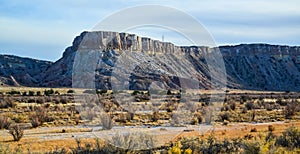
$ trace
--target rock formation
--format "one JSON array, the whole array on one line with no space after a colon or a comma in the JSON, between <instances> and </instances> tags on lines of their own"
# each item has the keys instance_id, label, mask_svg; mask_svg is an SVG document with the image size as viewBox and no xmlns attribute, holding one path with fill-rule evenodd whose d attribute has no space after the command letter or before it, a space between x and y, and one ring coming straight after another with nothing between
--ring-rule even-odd
<instances>
[{"instance_id":1,"label":"rock formation","mask_svg":"<svg viewBox=\"0 0 300 154\"><path fill-rule=\"evenodd\" d=\"M224 77L227 81L226 86L230 88L263 90L300 91L300 47L296 47L262 44L244 44L233 46L223 46L212 48L201 46L180 47L167 42L162 42L148 38L140 37L132 34L112 32L84 32L79 36L74 39L72 46L67 48L63 54L63 57L54 63L34 60L29 61L31 65L19 66L30 60L13 57L14 64L10 58L2 58L0 63L1 69L0 71L1 81L9 85L15 85L53 87L71 87L72 83L79 87L84 87L91 78L95 84L96 88L107 89L126 87L130 89L147 89L152 86L167 89L172 88L179 89L185 86L204 89L209 89L213 87L216 82L220 85L224 84ZM214 71L218 72L217 68L221 65L219 57L211 58L207 58L218 51L221 53L226 71L225 77L218 75L213 75ZM74 75L72 80L72 74L81 73L82 77L82 82L74 79ZM89 55L85 62L87 66L78 65L78 59L82 62L84 55ZM207 65L213 62L214 66ZM86 70L83 68L90 68L91 70ZM95 66L90 66L93 62Z\"/></svg>"},{"instance_id":2,"label":"rock formation","mask_svg":"<svg viewBox=\"0 0 300 154\"><path fill-rule=\"evenodd\" d=\"M16 86L22 85L25 86L39 86L39 80L36 76L45 71L45 70L53 63L48 61L44 61L28 58L23 58L15 56L7 55L0 55L0 83L3 87L5 85Z\"/></svg>"}]
</instances>

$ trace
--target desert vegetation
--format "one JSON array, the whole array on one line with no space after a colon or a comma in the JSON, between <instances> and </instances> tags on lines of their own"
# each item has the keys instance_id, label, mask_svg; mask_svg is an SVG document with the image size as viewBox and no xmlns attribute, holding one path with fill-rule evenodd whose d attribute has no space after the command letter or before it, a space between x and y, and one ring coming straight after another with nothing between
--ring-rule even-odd
<instances>
[{"instance_id":1,"label":"desert vegetation","mask_svg":"<svg viewBox=\"0 0 300 154\"><path fill-rule=\"evenodd\" d=\"M22 129L19 125L15 125L13 126L12 126L9 132L13 137L14 141L18 141L23 137L24 133L23 127Z\"/></svg>"},{"instance_id":2,"label":"desert vegetation","mask_svg":"<svg viewBox=\"0 0 300 154\"><path fill-rule=\"evenodd\" d=\"M45 153L52 154L79 153L97 153L114 154L119 153L146 154L150 153L173 154L199 154L222 153L249 153L253 154L266 153L300 153L300 129L292 126L286 129L282 134L276 135L270 130L264 133L261 133L257 136L249 138L248 136L230 139L218 139L215 135L214 131L211 131L209 135L205 137L188 137L180 138L176 141L168 143L165 146L153 147L154 141L152 137L142 133L137 133L121 135L117 134L113 136L111 142L106 142L103 140L98 138L91 141L85 141L79 138L75 139L76 146L72 148L60 148L58 147L51 151ZM0 147L1 151L6 149L4 147ZM14 152L8 149L4 152Z\"/></svg>"},{"instance_id":3,"label":"desert vegetation","mask_svg":"<svg viewBox=\"0 0 300 154\"><path fill-rule=\"evenodd\" d=\"M100 126L102 131L111 131L115 126L122 127L145 127L149 128L162 127L177 127L215 125L225 126L240 125L247 123L297 122L300 118L300 93L294 92L270 92L252 91L244 92L232 91L216 92L212 93L206 92L199 94L187 91L179 90L155 91L122 91L100 90L56 89L27 89L25 88L21 90L13 89L7 89L0 92L0 129L6 129L11 136L13 142L22 142L24 133L26 136L26 130L37 129L45 127L78 126ZM48 153L94 153L148 153L153 151L163 153L213 153L244 153L263 152L272 153L279 153L282 151L299 151L299 129L296 127L291 127L281 134L275 133L278 129L271 124L264 133L256 128L248 128L246 132L240 138L226 139L226 130L221 132L223 138L215 137L214 134L204 137L198 136L181 138L171 142L164 146L154 146L156 142L152 135L142 134L117 134L109 141L102 141L101 138L84 146L80 140L76 141L78 147L68 148L57 148ZM226 93L225 101L215 102L211 102L211 100L217 100L222 93ZM68 133L68 129L62 129L58 133ZM137 149L137 147L144 147L139 150L127 150L130 149ZM142 140L138 138L146 139L147 143Z\"/></svg>"},{"instance_id":4,"label":"desert vegetation","mask_svg":"<svg viewBox=\"0 0 300 154\"><path fill-rule=\"evenodd\" d=\"M195 125L213 122L222 123L226 126L228 123L251 122L270 122L290 120L295 120L299 119L300 107L300 93L287 92L265 93L261 92L251 93L241 93L227 92L224 102L209 102L214 97L218 97L218 93L212 94L202 94L198 95L191 93L186 93L184 98L180 91L171 91L150 93L149 91L123 91L115 92L104 90L86 90L79 94L75 94L75 90L70 89L63 91L48 89L46 90L30 91L22 91L12 90L4 92L0 95L0 107L2 111L0 114L1 128L7 128L10 123L31 123L31 127L37 127L45 125L50 125L54 126L63 125L76 125L88 122L92 124L102 123L107 129L111 128L113 124L121 126L135 126L150 125L155 126L171 124L176 125ZM214 104L219 110L218 115L213 117L211 108ZM179 120L184 118L184 122Z\"/></svg>"}]
</instances>

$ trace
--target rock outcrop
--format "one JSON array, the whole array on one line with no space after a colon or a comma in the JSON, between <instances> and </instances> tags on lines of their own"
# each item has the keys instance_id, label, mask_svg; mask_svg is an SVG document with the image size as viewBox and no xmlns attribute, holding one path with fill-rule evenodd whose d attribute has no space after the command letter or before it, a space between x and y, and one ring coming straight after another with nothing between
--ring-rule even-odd
<instances>
[{"instance_id":1,"label":"rock outcrop","mask_svg":"<svg viewBox=\"0 0 300 154\"><path fill-rule=\"evenodd\" d=\"M48 61L44 61L28 58L24 58L15 56L7 55L0 55L0 83L3 87L4 85L15 86L39 86L39 80L37 77L40 73L45 71L45 70L53 63Z\"/></svg>"},{"instance_id":2,"label":"rock outcrop","mask_svg":"<svg viewBox=\"0 0 300 154\"><path fill-rule=\"evenodd\" d=\"M38 69L25 69L28 75L22 75L13 73L13 78L9 78L12 73L5 73L6 84L15 84L14 79L19 84L30 86L61 87L71 87L72 83L79 87L84 87L91 79L95 84L96 88L107 89L126 87L130 89L147 89L152 86L167 89L172 88L179 89L183 86L205 89L211 89L216 83L220 85L224 84L224 78L227 79L226 86L230 88L264 90L299 91L300 87L299 79L300 75L300 47L296 47L262 44L244 44L233 46L223 46L215 48L192 46L179 47L167 42L162 42L148 38L140 37L132 34L112 32L84 32L79 36L74 39L72 46L67 48L63 54L63 57L54 63L46 62L35 63L34 68L38 67ZM223 58L226 74L216 75L212 75L214 71L219 72L216 68L221 67L220 58ZM72 80L72 74L81 73L82 77L82 81L74 80L74 75ZM214 57L217 50L220 51L222 57ZM88 55L85 60L86 65L81 63L85 55ZM3 69L11 66L2 64L1 73ZM79 67L84 67L88 69L76 69ZM14 63L14 67L20 64Z\"/></svg>"},{"instance_id":3,"label":"rock outcrop","mask_svg":"<svg viewBox=\"0 0 300 154\"><path fill-rule=\"evenodd\" d=\"M293 90L300 91L300 47L294 47L274 45L262 44L241 44L243 45L231 46L227 46L219 47L221 51L224 58L227 73L228 77L231 81L240 85L242 89L248 89L271 90L284 90L288 91Z\"/></svg>"}]
</instances>

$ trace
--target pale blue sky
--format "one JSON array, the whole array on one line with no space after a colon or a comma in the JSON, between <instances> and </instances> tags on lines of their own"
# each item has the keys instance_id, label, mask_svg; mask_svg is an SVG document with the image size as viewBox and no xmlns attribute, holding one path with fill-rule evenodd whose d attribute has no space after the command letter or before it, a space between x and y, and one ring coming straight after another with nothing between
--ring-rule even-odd
<instances>
[{"instance_id":1,"label":"pale blue sky","mask_svg":"<svg viewBox=\"0 0 300 154\"><path fill-rule=\"evenodd\" d=\"M149 1L129 0L103 1L101 0L66 0L62 1L46 0L32 0L28 1L14 0L0 0L0 54L12 54L54 61L61 57L62 53L66 47L71 45L74 37L83 31L92 29L96 24L118 10L139 5L152 4L162 5L172 7L181 10L194 17L205 26L212 35L215 40L217 45L246 43L264 43L275 44L300 45L299 41L300 35L300 0L232 0L228 1L222 0L207 1L189 0L185 1L177 0L153 0ZM144 28L131 31L140 35L160 39L163 34L166 40L172 42L178 45L190 45L189 42L177 35L173 34L166 30L151 28Z\"/></svg>"}]
</instances>

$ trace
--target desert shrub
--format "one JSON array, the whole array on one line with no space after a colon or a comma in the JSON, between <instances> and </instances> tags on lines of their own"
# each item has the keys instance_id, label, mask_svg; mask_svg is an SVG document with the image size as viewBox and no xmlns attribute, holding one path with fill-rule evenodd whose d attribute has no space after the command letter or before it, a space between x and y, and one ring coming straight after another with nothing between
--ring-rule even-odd
<instances>
[{"instance_id":1,"label":"desert shrub","mask_svg":"<svg viewBox=\"0 0 300 154\"><path fill-rule=\"evenodd\" d=\"M80 114L81 119L92 121L93 121L94 118L98 116L97 115L95 111L96 110L83 110L85 111L81 111Z\"/></svg>"},{"instance_id":2,"label":"desert shrub","mask_svg":"<svg viewBox=\"0 0 300 154\"><path fill-rule=\"evenodd\" d=\"M29 91L28 94L30 96L34 96L35 92L33 91Z\"/></svg>"},{"instance_id":3,"label":"desert shrub","mask_svg":"<svg viewBox=\"0 0 300 154\"><path fill-rule=\"evenodd\" d=\"M156 152L151 149L147 148L147 150L143 150L125 149L125 148L114 145L115 144L110 142L108 143L102 144L99 139L96 139L96 143L95 144L87 143L81 143L83 142L79 139L76 139L77 145L75 148L68 149L64 148L58 148L58 147L50 152L47 152L47 154L64 154L68 153L81 154L121 154L125 153L130 154L144 154L154 153ZM119 140L124 140L125 137L127 137L127 135L116 135L115 137ZM136 143L132 137L128 137L129 141L128 142L132 143L132 144ZM138 143L142 145L144 143ZM127 140L126 141L125 143L127 143Z\"/></svg>"},{"instance_id":4,"label":"desert shrub","mask_svg":"<svg viewBox=\"0 0 300 154\"><path fill-rule=\"evenodd\" d=\"M172 91L170 89L167 91L167 95L172 95Z\"/></svg>"},{"instance_id":5,"label":"desert shrub","mask_svg":"<svg viewBox=\"0 0 300 154\"><path fill-rule=\"evenodd\" d=\"M22 93L20 91L12 90L9 92L8 93L8 94L13 95L20 95Z\"/></svg>"},{"instance_id":6,"label":"desert shrub","mask_svg":"<svg viewBox=\"0 0 300 154\"><path fill-rule=\"evenodd\" d=\"M41 91L37 91L36 94L37 96L41 96Z\"/></svg>"},{"instance_id":7,"label":"desert shrub","mask_svg":"<svg viewBox=\"0 0 300 154\"><path fill-rule=\"evenodd\" d=\"M181 122L181 118L182 114L178 112L173 112L172 119L171 120L171 124L172 126L176 126L180 125L182 121Z\"/></svg>"},{"instance_id":8,"label":"desert shrub","mask_svg":"<svg viewBox=\"0 0 300 154\"><path fill-rule=\"evenodd\" d=\"M192 113L196 112L197 108L197 104L193 102L189 101L188 100L185 104L187 109L188 110L192 112Z\"/></svg>"},{"instance_id":9,"label":"desert shrub","mask_svg":"<svg viewBox=\"0 0 300 154\"><path fill-rule=\"evenodd\" d=\"M41 120L38 116L35 115L30 118L32 126L33 128L34 126L34 128L39 126L42 125L42 121Z\"/></svg>"},{"instance_id":10,"label":"desert shrub","mask_svg":"<svg viewBox=\"0 0 300 154\"><path fill-rule=\"evenodd\" d=\"M235 110L236 108L236 103L235 102L231 102L229 106L230 106L231 110Z\"/></svg>"},{"instance_id":11,"label":"desert shrub","mask_svg":"<svg viewBox=\"0 0 300 154\"><path fill-rule=\"evenodd\" d=\"M272 125L269 125L268 127L268 131L273 132L275 129L276 128Z\"/></svg>"},{"instance_id":12,"label":"desert shrub","mask_svg":"<svg viewBox=\"0 0 300 154\"><path fill-rule=\"evenodd\" d=\"M244 139L247 140L251 140L255 137L251 134L246 134L245 136L244 134Z\"/></svg>"},{"instance_id":13,"label":"desert shrub","mask_svg":"<svg viewBox=\"0 0 300 154\"><path fill-rule=\"evenodd\" d=\"M259 154L260 150L260 146L259 142L244 142L242 146L245 154Z\"/></svg>"},{"instance_id":14,"label":"desert shrub","mask_svg":"<svg viewBox=\"0 0 300 154\"><path fill-rule=\"evenodd\" d=\"M9 120L8 116L5 116L1 115L0 118L0 129L9 129L9 126L11 125L10 118Z\"/></svg>"},{"instance_id":15,"label":"desert shrub","mask_svg":"<svg viewBox=\"0 0 300 154\"><path fill-rule=\"evenodd\" d=\"M221 121L222 120L223 121L228 120L226 121L230 121L230 114L228 112L224 112L226 113L220 114Z\"/></svg>"},{"instance_id":16,"label":"desert shrub","mask_svg":"<svg viewBox=\"0 0 300 154\"><path fill-rule=\"evenodd\" d=\"M128 151L131 151L143 149L150 149L154 147L154 141L153 136L146 134L148 133L142 132L129 132L127 133L121 134L117 133L116 135L112 137L111 141L109 141L111 145L124 149Z\"/></svg>"},{"instance_id":17,"label":"desert shrub","mask_svg":"<svg viewBox=\"0 0 300 154\"><path fill-rule=\"evenodd\" d=\"M255 128L253 128L249 131L252 132L257 132L257 129Z\"/></svg>"},{"instance_id":18,"label":"desert shrub","mask_svg":"<svg viewBox=\"0 0 300 154\"><path fill-rule=\"evenodd\" d=\"M43 107L37 107L34 112L30 117L30 122L31 120L32 127L35 127L33 128L40 126L45 122L50 122L54 120L54 119L49 116L48 117L47 110Z\"/></svg>"},{"instance_id":19,"label":"desert shrub","mask_svg":"<svg viewBox=\"0 0 300 154\"><path fill-rule=\"evenodd\" d=\"M154 112L153 110L152 116L152 120L153 122L157 122L159 119L159 113L156 109Z\"/></svg>"},{"instance_id":20,"label":"desert shrub","mask_svg":"<svg viewBox=\"0 0 300 154\"><path fill-rule=\"evenodd\" d=\"M203 118L201 114L202 113L197 112L194 114L194 118L192 119L192 123L193 125L197 124L201 124L203 122Z\"/></svg>"},{"instance_id":21,"label":"desert shrub","mask_svg":"<svg viewBox=\"0 0 300 154\"><path fill-rule=\"evenodd\" d=\"M287 147L291 149L295 148L299 148L300 146L300 130L297 128L293 126L289 128L283 132L283 134L276 139L276 145L282 146L283 147Z\"/></svg>"},{"instance_id":22,"label":"desert shrub","mask_svg":"<svg viewBox=\"0 0 300 154\"><path fill-rule=\"evenodd\" d=\"M35 103L36 102L35 98L31 97L29 99L28 97L27 103Z\"/></svg>"},{"instance_id":23,"label":"desert shrub","mask_svg":"<svg viewBox=\"0 0 300 154\"><path fill-rule=\"evenodd\" d=\"M134 96L140 94L140 91L135 90L132 92L132 96Z\"/></svg>"},{"instance_id":24,"label":"desert shrub","mask_svg":"<svg viewBox=\"0 0 300 154\"><path fill-rule=\"evenodd\" d=\"M46 90L44 91L44 95L49 96L54 94L54 90L52 89L48 90Z\"/></svg>"},{"instance_id":25,"label":"desert shrub","mask_svg":"<svg viewBox=\"0 0 300 154\"><path fill-rule=\"evenodd\" d=\"M282 100L282 98L278 98L276 102L278 104L281 106L286 106L287 104L287 102Z\"/></svg>"},{"instance_id":26,"label":"desert shrub","mask_svg":"<svg viewBox=\"0 0 300 154\"><path fill-rule=\"evenodd\" d=\"M71 93L75 93L75 91L71 89L70 89L66 92L70 94Z\"/></svg>"},{"instance_id":27,"label":"desert shrub","mask_svg":"<svg viewBox=\"0 0 300 154\"><path fill-rule=\"evenodd\" d=\"M55 91L55 93L53 94L60 95L59 91Z\"/></svg>"},{"instance_id":28,"label":"desert shrub","mask_svg":"<svg viewBox=\"0 0 300 154\"><path fill-rule=\"evenodd\" d=\"M52 99L53 103L58 104L61 102L61 98L60 97L56 97Z\"/></svg>"},{"instance_id":29,"label":"desert shrub","mask_svg":"<svg viewBox=\"0 0 300 154\"><path fill-rule=\"evenodd\" d=\"M274 109L274 105L268 104L266 104L265 107L267 111L272 111Z\"/></svg>"},{"instance_id":30,"label":"desert shrub","mask_svg":"<svg viewBox=\"0 0 300 154\"><path fill-rule=\"evenodd\" d=\"M247 113L248 109L245 107L244 107L241 112L242 113L244 114Z\"/></svg>"},{"instance_id":31,"label":"desert shrub","mask_svg":"<svg viewBox=\"0 0 300 154\"><path fill-rule=\"evenodd\" d=\"M39 97L36 99L36 103L40 104L44 104L46 101L44 97Z\"/></svg>"},{"instance_id":32,"label":"desert shrub","mask_svg":"<svg viewBox=\"0 0 300 154\"><path fill-rule=\"evenodd\" d=\"M61 104L62 103L63 104L67 104L67 98L63 97L60 99Z\"/></svg>"},{"instance_id":33,"label":"desert shrub","mask_svg":"<svg viewBox=\"0 0 300 154\"><path fill-rule=\"evenodd\" d=\"M19 141L23 136L24 132L23 128L22 128L18 125L14 125L16 126L13 126L9 132L13 137L14 139L14 141Z\"/></svg>"},{"instance_id":34,"label":"desert shrub","mask_svg":"<svg viewBox=\"0 0 300 154\"><path fill-rule=\"evenodd\" d=\"M16 123L23 123L27 122L26 116L25 116L21 114L15 114L12 118L12 120Z\"/></svg>"},{"instance_id":35,"label":"desert shrub","mask_svg":"<svg viewBox=\"0 0 300 154\"><path fill-rule=\"evenodd\" d=\"M6 100L0 99L0 108L10 108L14 106L14 104L12 100L10 99L4 99Z\"/></svg>"},{"instance_id":36,"label":"desert shrub","mask_svg":"<svg viewBox=\"0 0 300 154\"><path fill-rule=\"evenodd\" d=\"M100 116L101 123L104 130L108 130L112 129L113 125L113 123L112 118L107 115L106 113L102 113Z\"/></svg>"},{"instance_id":37,"label":"desert shrub","mask_svg":"<svg viewBox=\"0 0 300 154\"><path fill-rule=\"evenodd\" d=\"M177 143L172 146L172 147L176 147L178 148L174 148L174 153L175 151L179 152L179 149L181 149L180 152L181 153L188 151L192 151L192 153L201 153L208 154L227 153L239 153L243 143L242 142L240 139L234 139L231 141L230 141L226 139L222 141L215 138L213 132L207 139L195 138L183 138L180 140L180 144ZM171 150L170 148L169 151Z\"/></svg>"},{"instance_id":38,"label":"desert shrub","mask_svg":"<svg viewBox=\"0 0 300 154\"><path fill-rule=\"evenodd\" d=\"M133 120L135 113L133 112L128 111L126 114L126 120L129 121Z\"/></svg>"},{"instance_id":39,"label":"desert shrub","mask_svg":"<svg viewBox=\"0 0 300 154\"><path fill-rule=\"evenodd\" d=\"M289 119L293 117L297 111L299 107L299 105L297 101L295 100L290 101L292 102L288 102L286 106L284 111L285 117Z\"/></svg>"},{"instance_id":40,"label":"desert shrub","mask_svg":"<svg viewBox=\"0 0 300 154\"><path fill-rule=\"evenodd\" d=\"M245 105L245 107L248 109L246 110L250 110L254 109L254 104L251 102L247 102Z\"/></svg>"},{"instance_id":41,"label":"desert shrub","mask_svg":"<svg viewBox=\"0 0 300 154\"><path fill-rule=\"evenodd\" d=\"M172 110L174 110L172 106L168 106L166 109L167 112L170 113L174 111Z\"/></svg>"},{"instance_id":42,"label":"desert shrub","mask_svg":"<svg viewBox=\"0 0 300 154\"><path fill-rule=\"evenodd\" d=\"M207 124L211 124L213 120L213 115L214 117L213 112L214 111L210 108L206 108L203 112L204 117L206 125Z\"/></svg>"},{"instance_id":43,"label":"desert shrub","mask_svg":"<svg viewBox=\"0 0 300 154\"><path fill-rule=\"evenodd\" d=\"M277 137L270 131L269 131L266 136L265 138L265 142L268 142L272 141Z\"/></svg>"},{"instance_id":44,"label":"desert shrub","mask_svg":"<svg viewBox=\"0 0 300 154\"><path fill-rule=\"evenodd\" d=\"M244 95L242 96L241 97L241 102L245 102L250 99L249 98L249 97Z\"/></svg>"}]
</instances>

